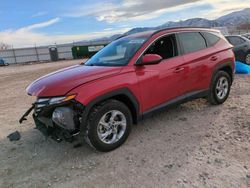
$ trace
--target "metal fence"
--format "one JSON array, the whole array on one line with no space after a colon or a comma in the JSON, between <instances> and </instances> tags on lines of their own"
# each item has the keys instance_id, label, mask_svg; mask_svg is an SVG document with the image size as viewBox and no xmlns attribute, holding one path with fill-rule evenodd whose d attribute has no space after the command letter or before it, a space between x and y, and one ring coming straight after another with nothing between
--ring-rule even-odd
<instances>
[{"instance_id":1,"label":"metal fence","mask_svg":"<svg viewBox=\"0 0 250 188\"><path fill-rule=\"evenodd\" d=\"M69 44L56 45L52 46L45 46L35 47L37 46L26 48L18 48L14 49L0 50L0 58L4 60L6 62L4 63L13 64L23 63L34 62L42 62L51 61L52 57L50 51L50 47L56 48L57 50L58 60L62 60L73 59L72 51L72 47L75 46L95 46L107 44L111 42L111 41L106 40L108 41L103 41L95 42L95 41L71 43Z\"/></svg>"},{"instance_id":2,"label":"metal fence","mask_svg":"<svg viewBox=\"0 0 250 188\"><path fill-rule=\"evenodd\" d=\"M39 47L21 48L13 49L1 50L0 53L0 58L1 58L7 63L12 64L21 63L34 62L38 62L51 61L51 58L49 48L51 47L47 46L42 46L44 47ZM62 45L56 46L58 53L58 58L59 60L66 59L73 59L71 48L73 47L73 44L69 45L68 44L66 45Z\"/></svg>"}]
</instances>

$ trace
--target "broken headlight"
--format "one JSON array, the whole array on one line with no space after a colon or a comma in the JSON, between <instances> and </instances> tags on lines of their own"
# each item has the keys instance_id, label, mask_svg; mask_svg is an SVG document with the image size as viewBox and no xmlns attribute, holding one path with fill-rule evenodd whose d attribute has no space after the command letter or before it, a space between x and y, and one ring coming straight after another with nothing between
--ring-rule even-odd
<instances>
[{"instance_id":1,"label":"broken headlight","mask_svg":"<svg viewBox=\"0 0 250 188\"><path fill-rule=\"evenodd\" d=\"M39 104L50 105L58 104L64 102L69 101L75 98L77 96L75 95L69 95L67 96L58 97L46 98L37 98L39 99L35 102L39 105Z\"/></svg>"},{"instance_id":2,"label":"broken headlight","mask_svg":"<svg viewBox=\"0 0 250 188\"><path fill-rule=\"evenodd\" d=\"M44 98L38 98L36 102L35 103L35 112L40 112L43 107L47 106L54 105L69 101L75 98L77 96L75 95L69 95L67 96L58 97Z\"/></svg>"}]
</instances>

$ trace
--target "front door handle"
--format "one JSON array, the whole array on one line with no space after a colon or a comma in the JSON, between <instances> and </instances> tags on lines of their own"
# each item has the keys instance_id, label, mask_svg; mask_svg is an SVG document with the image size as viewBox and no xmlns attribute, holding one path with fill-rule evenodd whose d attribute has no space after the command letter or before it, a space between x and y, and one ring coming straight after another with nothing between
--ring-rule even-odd
<instances>
[{"instance_id":1,"label":"front door handle","mask_svg":"<svg viewBox=\"0 0 250 188\"><path fill-rule=\"evenodd\" d=\"M174 72L174 73L178 73L183 71L184 69L184 67L179 67L175 69Z\"/></svg>"}]
</instances>

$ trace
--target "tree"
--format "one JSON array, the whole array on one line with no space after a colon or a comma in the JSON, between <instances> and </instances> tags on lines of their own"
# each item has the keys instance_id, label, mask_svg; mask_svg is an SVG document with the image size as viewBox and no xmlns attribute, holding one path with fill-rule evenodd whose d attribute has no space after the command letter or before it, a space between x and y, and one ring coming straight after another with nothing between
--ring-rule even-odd
<instances>
[{"instance_id":1,"label":"tree","mask_svg":"<svg viewBox=\"0 0 250 188\"><path fill-rule=\"evenodd\" d=\"M2 43L0 43L0 50L10 49L12 47L10 45Z\"/></svg>"}]
</instances>

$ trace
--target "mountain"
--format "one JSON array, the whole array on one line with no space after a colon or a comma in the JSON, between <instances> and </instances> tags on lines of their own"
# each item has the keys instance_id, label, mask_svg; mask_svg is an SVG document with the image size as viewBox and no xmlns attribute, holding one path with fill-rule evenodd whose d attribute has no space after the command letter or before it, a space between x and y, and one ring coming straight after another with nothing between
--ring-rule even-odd
<instances>
[{"instance_id":1,"label":"mountain","mask_svg":"<svg viewBox=\"0 0 250 188\"><path fill-rule=\"evenodd\" d=\"M171 21L156 27L144 27L134 28L123 34L114 35L110 37L107 37L94 40L95 42L106 41L110 41L114 40L119 37L125 35L133 34L136 33L151 30L156 30L168 28L179 27L209 27L207 28L214 27L221 27L225 26L230 27L235 26L239 26L243 24L250 24L250 8L247 8L240 11L234 12L218 18L218 19L213 20L209 20L204 18L197 18L189 19L182 21L175 22Z\"/></svg>"},{"instance_id":2,"label":"mountain","mask_svg":"<svg viewBox=\"0 0 250 188\"><path fill-rule=\"evenodd\" d=\"M248 8L243 10L231 13L214 20L210 20L203 18L198 18L188 19L184 21L173 22L171 21L157 27L156 27L134 28L124 34L125 35L131 34L144 31L151 30L155 30L168 28L177 27L214 27L233 26L238 26L240 25L249 23L250 25L250 8Z\"/></svg>"},{"instance_id":3,"label":"mountain","mask_svg":"<svg viewBox=\"0 0 250 188\"><path fill-rule=\"evenodd\" d=\"M140 28L134 28L123 34L124 35L128 35L140 32L151 30L155 30L157 28L153 27L144 27Z\"/></svg>"},{"instance_id":4,"label":"mountain","mask_svg":"<svg viewBox=\"0 0 250 188\"><path fill-rule=\"evenodd\" d=\"M196 18L192 19L189 19L184 21L174 22L168 22L162 25L156 27L134 28L127 32L122 35L127 35L136 33L151 30L156 30L168 28L179 27L186 27L190 26L201 27L218 27L222 26L219 22L211 20L209 20L201 18Z\"/></svg>"},{"instance_id":5,"label":"mountain","mask_svg":"<svg viewBox=\"0 0 250 188\"><path fill-rule=\"evenodd\" d=\"M163 26L159 26L162 28L177 27L186 27L190 26L203 27L217 27L221 26L221 23L218 22L214 20L210 20L202 18L192 18L194 19L189 19L184 21L174 22L166 22L168 23L161 25Z\"/></svg>"},{"instance_id":6,"label":"mountain","mask_svg":"<svg viewBox=\"0 0 250 188\"><path fill-rule=\"evenodd\" d=\"M216 20L216 21L220 23L224 26L238 26L243 24L250 23L250 8L249 8L239 11L231 13L227 15L221 17Z\"/></svg>"}]
</instances>

